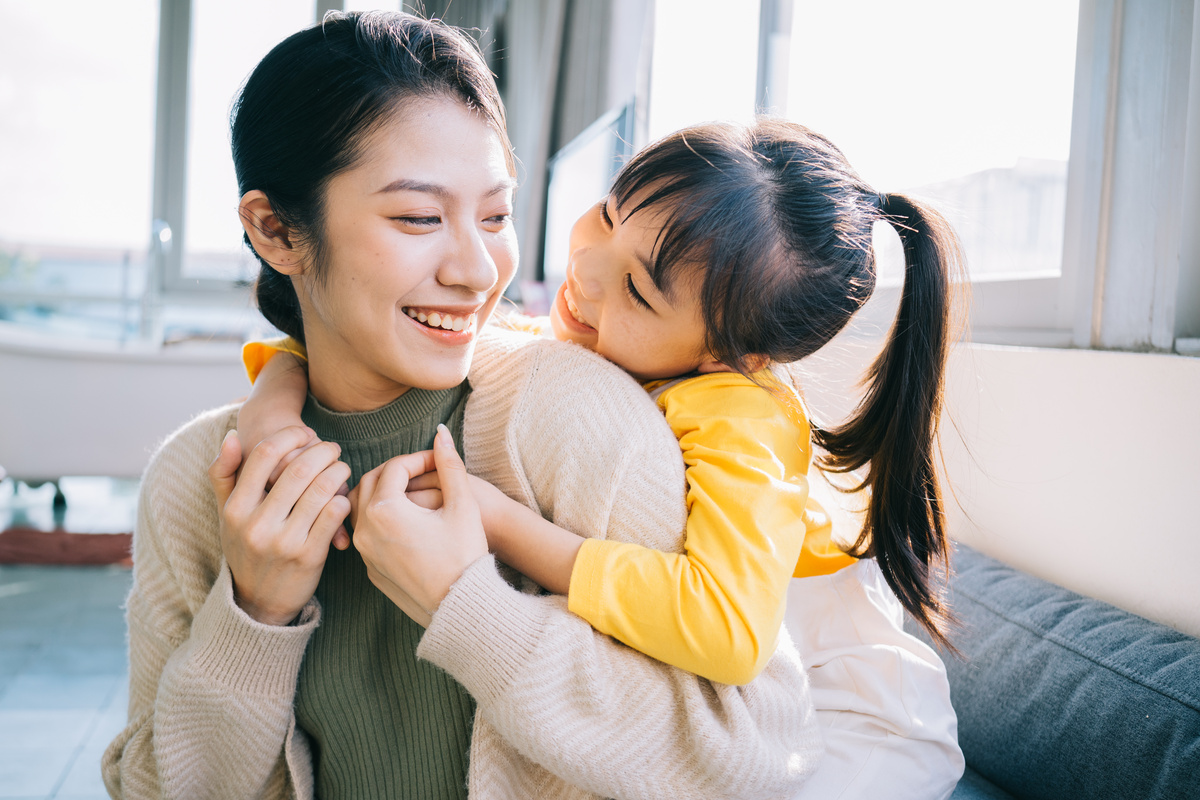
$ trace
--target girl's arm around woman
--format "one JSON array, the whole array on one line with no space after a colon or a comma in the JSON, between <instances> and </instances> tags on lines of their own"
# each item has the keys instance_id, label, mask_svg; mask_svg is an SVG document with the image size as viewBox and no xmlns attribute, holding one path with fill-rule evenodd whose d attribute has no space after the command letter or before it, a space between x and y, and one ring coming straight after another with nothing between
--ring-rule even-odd
<instances>
[{"instance_id":1,"label":"girl's arm around woman","mask_svg":"<svg viewBox=\"0 0 1200 800\"><path fill-rule=\"evenodd\" d=\"M448 670L480 703L472 754L472 789L485 786L476 754L488 742L511 747L566 782L605 797L634 798L788 797L817 766L823 747L804 672L786 634L761 675L743 688L714 683L647 657L602 634L567 610L565 598L518 593L505 583L489 556L469 566L439 606L417 653ZM626 373L579 347L505 333L490 333L475 355L464 435L468 468L562 526L586 536L615 538L675 552L682 549L686 518L684 473L678 443L650 397ZM497 771L492 784L508 778Z\"/></svg>"}]
</instances>

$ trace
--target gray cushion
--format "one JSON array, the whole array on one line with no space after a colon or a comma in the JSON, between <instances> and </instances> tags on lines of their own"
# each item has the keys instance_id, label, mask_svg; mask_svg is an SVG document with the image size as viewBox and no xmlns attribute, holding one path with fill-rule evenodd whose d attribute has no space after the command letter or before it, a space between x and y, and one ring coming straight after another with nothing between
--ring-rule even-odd
<instances>
[{"instance_id":1,"label":"gray cushion","mask_svg":"<svg viewBox=\"0 0 1200 800\"><path fill-rule=\"evenodd\" d=\"M950 601L964 626L952 639L966 658L945 657L959 724L959 739L969 765L985 780L1020 798L1137 798L1141 800L1200 799L1200 640L1020 572L961 545L956 554Z\"/></svg>"},{"instance_id":2,"label":"gray cushion","mask_svg":"<svg viewBox=\"0 0 1200 800\"><path fill-rule=\"evenodd\" d=\"M1014 800L1013 796L995 786L968 766L949 800Z\"/></svg>"}]
</instances>

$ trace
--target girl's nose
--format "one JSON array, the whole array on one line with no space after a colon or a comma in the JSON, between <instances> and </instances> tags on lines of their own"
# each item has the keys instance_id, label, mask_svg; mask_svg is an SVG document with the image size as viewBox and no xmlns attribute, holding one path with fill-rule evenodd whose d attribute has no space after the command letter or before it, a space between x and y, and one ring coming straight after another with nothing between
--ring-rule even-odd
<instances>
[{"instance_id":1,"label":"girl's nose","mask_svg":"<svg viewBox=\"0 0 1200 800\"><path fill-rule=\"evenodd\" d=\"M584 299L595 302L602 298L603 291L603 285L591 264L591 259L578 259L575 271L575 280L579 290Z\"/></svg>"}]
</instances>

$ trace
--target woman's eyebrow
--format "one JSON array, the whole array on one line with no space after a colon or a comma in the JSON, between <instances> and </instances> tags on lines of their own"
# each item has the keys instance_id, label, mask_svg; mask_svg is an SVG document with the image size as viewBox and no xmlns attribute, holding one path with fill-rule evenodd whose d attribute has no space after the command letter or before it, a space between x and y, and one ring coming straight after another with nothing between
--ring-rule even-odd
<instances>
[{"instance_id":1,"label":"woman's eyebrow","mask_svg":"<svg viewBox=\"0 0 1200 800\"><path fill-rule=\"evenodd\" d=\"M446 202L453 197L454 193L450 188L439 184L431 183L405 178L401 178L391 182L376 192L378 194L406 191L430 194ZM490 197L506 191L515 190L517 182L514 178L507 178L495 184L484 193L484 197Z\"/></svg>"}]
</instances>

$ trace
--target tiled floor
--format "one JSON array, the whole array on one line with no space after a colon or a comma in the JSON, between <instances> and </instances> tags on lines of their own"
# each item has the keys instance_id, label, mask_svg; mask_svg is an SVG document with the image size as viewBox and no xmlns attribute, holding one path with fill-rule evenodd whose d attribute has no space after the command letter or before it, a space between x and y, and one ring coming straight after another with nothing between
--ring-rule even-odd
<instances>
[{"instance_id":1,"label":"tiled floor","mask_svg":"<svg viewBox=\"0 0 1200 800\"><path fill-rule=\"evenodd\" d=\"M127 668L124 619L121 605L130 585L130 570L120 567L0 566L0 799L25 798L72 800L107 798L99 773L100 756L107 745L125 724L127 698Z\"/></svg>"}]
</instances>

